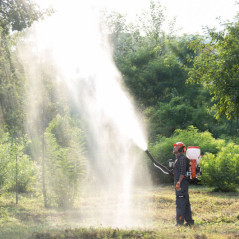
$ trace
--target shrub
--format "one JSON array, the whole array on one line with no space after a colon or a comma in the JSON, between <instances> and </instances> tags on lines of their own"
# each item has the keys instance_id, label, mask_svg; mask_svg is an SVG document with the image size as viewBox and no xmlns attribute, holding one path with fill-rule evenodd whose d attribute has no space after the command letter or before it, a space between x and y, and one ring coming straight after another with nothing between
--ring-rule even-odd
<instances>
[{"instance_id":1,"label":"shrub","mask_svg":"<svg viewBox=\"0 0 239 239\"><path fill-rule=\"evenodd\" d=\"M239 146L232 143L230 143L219 151L217 155L213 155L212 153L206 154L202 159L200 164L203 170L202 181L204 184L210 187L213 187L215 191L222 191L224 192L235 191L239 183Z\"/></svg>"},{"instance_id":2,"label":"shrub","mask_svg":"<svg viewBox=\"0 0 239 239\"><path fill-rule=\"evenodd\" d=\"M0 185L1 191L16 191L16 176L18 183L18 189L17 187L18 192L25 192L33 190L33 185L35 181L34 163L30 160L29 156L24 153L24 148L25 146L24 139L19 139L15 142L14 140L10 138L9 134L1 130L0 133Z\"/></svg>"},{"instance_id":3,"label":"shrub","mask_svg":"<svg viewBox=\"0 0 239 239\"><path fill-rule=\"evenodd\" d=\"M85 149L82 131L81 130L76 122L66 116L64 117L58 116L52 121L47 129L45 134L46 146L46 157L45 161L46 179L47 197L49 205L56 205L61 208L72 207L75 199L79 190L79 183L83 176L85 171Z\"/></svg>"},{"instance_id":4,"label":"shrub","mask_svg":"<svg viewBox=\"0 0 239 239\"><path fill-rule=\"evenodd\" d=\"M217 153L220 149L221 147L225 146L225 141L223 140L213 138L211 133L206 131L207 132L199 132L198 129L193 126L189 126L186 130L176 130L173 135L169 138L163 137L158 136L156 142L149 145L149 148L153 156L161 162L164 163L168 163L168 159L176 157L173 153L173 144L177 142L182 142L187 146L196 146L200 147L201 151L201 154L204 154L208 152L213 154Z\"/></svg>"}]
</instances>

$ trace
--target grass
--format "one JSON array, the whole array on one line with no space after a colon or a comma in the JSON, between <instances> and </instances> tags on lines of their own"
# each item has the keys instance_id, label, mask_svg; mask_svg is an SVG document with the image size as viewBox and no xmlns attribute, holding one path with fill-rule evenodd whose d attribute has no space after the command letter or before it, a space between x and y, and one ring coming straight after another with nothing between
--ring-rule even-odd
<instances>
[{"instance_id":1,"label":"grass","mask_svg":"<svg viewBox=\"0 0 239 239\"><path fill-rule=\"evenodd\" d=\"M175 221L175 199L173 186L162 186L149 189L137 189L134 194L134 202L136 202L131 213L134 219L127 223L127 217L122 217L127 226L122 227L110 223L115 212L115 201L111 198L106 199L107 208L100 208L98 203L102 204L102 197L83 195L74 209L70 210L50 209L44 209L41 198L27 194L20 195L19 204L15 206L14 199L14 194L9 194L1 195L0 200L0 238L19 239L31 238L36 239L44 238L48 239L65 238L71 239L76 238L90 239L99 238L146 238L150 239L165 238L187 238L202 239L239 238L239 193L220 193L211 192L206 188L202 186L190 186L190 198L195 226L191 228L185 227L174 227ZM103 220L102 215L107 215Z\"/></svg>"}]
</instances>

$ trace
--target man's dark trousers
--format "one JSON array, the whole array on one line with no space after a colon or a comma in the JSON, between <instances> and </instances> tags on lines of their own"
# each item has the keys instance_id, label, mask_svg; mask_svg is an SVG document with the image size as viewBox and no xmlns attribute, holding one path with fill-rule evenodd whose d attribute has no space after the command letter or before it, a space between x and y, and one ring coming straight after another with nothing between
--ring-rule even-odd
<instances>
[{"instance_id":1,"label":"man's dark trousers","mask_svg":"<svg viewBox=\"0 0 239 239\"><path fill-rule=\"evenodd\" d=\"M194 220L192 219L191 208L189 198L188 190L189 182L187 179L183 179L180 185L181 189L182 190L178 191L175 188L176 194L176 218L177 224L184 224L184 219L187 223L188 224L194 224ZM176 180L174 184L176 185L177 181Z\"/></svg>"}]
</instances>

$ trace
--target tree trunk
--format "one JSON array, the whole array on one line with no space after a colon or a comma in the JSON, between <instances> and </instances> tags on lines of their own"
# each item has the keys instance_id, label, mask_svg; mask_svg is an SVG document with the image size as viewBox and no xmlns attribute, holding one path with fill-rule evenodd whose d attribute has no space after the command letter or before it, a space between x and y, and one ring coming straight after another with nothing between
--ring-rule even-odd
<instances>
[{"instance_id":1,"label":"tree trunk","mask_svg":"<svg viewBox=\"0 0 239 239\"><path fill-rule=\"evenodd\" d=\"M11 150L12 154L11 152L13 158L15 158L15 201L17 205L18 203L18 163L17 148L16 137L13 133L13 135L11 139Z\"/></svg>"},{"instance_id":2,"label":"tree trunk","mask_svg":"<svg viewBox=\"0 0 239 239\"><path fill-rule=\"evenodd\" d=\"M16 204L18 204L18 158L16 153Z\"/></svg>"},{"instance_id":3,"label":"tree trunk","mask_svg":"<svg viewBox=\"0 0 239 239\"><path fill-rule=\"evenodd\" d=\"M43 131L42 142L42 187L43 193L44 203L44 207L47 208L47 197L45 181L45 146L44 148L45 144L44 133Z\"/></svg>"}]
</instances>

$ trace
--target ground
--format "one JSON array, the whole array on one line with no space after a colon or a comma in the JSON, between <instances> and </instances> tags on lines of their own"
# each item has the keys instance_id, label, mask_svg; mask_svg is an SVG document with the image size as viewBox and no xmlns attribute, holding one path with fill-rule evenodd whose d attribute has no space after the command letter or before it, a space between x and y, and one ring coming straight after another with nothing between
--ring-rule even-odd
<instances>
[{"instance_id":1,"label":"ground","mask_svg":"<svg viewBox=\"0 0 239 239\"><path fill-rule=\"evenodd\" d=\"M151 188L140 188L135 191L134 197L138 203L135 206L132 214L136 219L134 224L130 224L119 227L113 224L109 227L106 223L110 221L110 216L104 220L105 224L100 222L100 212L96 204L102 199L98 198L81 198L75 208L70 210L57 209L55 208L45 209L43 206L42 198L31 194L23 194L19 196L19 205L15 205L14 194L5 194L0 196L0 239L7 238L7 239L44 238L87 238L91 239L98 238L165 238L175 238L214 239L239 238L239 192L231 193L226 193L212 192L204 186L190 186L190 197L192 210L195 221L195 226L190 228L186 227L175 227L175 199L173 186L168 185ZM105 214L112 215L114 208L113 204L109 207L109 211L104 211ZM126 222L126 218L120 218Z\"/></svg>"}]
</instances>

